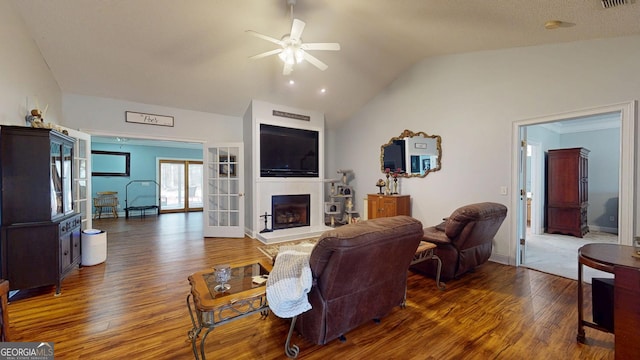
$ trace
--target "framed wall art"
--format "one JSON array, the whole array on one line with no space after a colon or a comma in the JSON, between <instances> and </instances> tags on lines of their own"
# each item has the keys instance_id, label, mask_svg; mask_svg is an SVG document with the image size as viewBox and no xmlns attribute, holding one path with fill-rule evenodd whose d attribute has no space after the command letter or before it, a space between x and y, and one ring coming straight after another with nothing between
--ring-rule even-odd
<instances>
[{"instance_id":1,"label":"framed wall art","mask_svg":"<svg viewBox=\"0 0 640 360\"><path fill-rule=\"evenodd\" d=\"M174 127L174 116L169 116L153 114L141 113L129 111L125 111L125 121L131 123L135 123L149 125L163 126Z\"/></svg>"}]
</instances>

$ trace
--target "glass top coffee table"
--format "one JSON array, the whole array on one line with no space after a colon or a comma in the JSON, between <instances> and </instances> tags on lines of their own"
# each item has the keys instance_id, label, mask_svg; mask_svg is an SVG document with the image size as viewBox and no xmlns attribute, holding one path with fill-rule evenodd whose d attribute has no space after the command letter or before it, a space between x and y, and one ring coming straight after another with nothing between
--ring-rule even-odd
<instances>
[{"instance_id":1,"label":"glass top coffee table","mask_svg":"<svg viewBox=\"0 0 640 360\"><path fill-rule=\"evenodd\" d=\"M196 359L205 359L205 341L207 336L215 327L252 314L260 312L264 319L268 314L269 310L266 298L266 278L271 270L271 265L258 260L245 263L230 264L231 272L231 277L226 283L230 286L222 291L216 290L217 283L213 268L191 274L188 278L191 288L190 292L187 296L187 304L193 327L189 332L189 337L192 342L193 352ZM197 340L203 328L207 328L200 341L200 351L198 352Z\"/></svg>"}]
</instances>

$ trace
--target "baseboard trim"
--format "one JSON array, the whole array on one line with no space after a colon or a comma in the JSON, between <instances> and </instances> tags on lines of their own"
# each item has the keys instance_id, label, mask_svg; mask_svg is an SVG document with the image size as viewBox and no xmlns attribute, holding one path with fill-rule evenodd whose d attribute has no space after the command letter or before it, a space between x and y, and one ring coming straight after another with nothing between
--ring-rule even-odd
<instances>
[{"instance_id":1,"label":"baseboard trim","mask_svg":"<svg viewBox=\"0 0 640 360\"><path fill-rule=\"evenodd\" d=\"M618 228L610 227L606 227L594 225L589 225L589 230L592 231L602 232L614 234L618 234Z\"/></svg>"},{"instance_id":2,"label":"baseboard trim","mask_svg":"<svg viewBox=\"0 0 640 360\"><path fill-rule=\"evenodd\" d=\"M510 261L510 257L505 255L497 254L492 253L492 254L489 259L489 261L490 261L506 265L512 265L514 264Z\"/></svg>"}]
</instances>

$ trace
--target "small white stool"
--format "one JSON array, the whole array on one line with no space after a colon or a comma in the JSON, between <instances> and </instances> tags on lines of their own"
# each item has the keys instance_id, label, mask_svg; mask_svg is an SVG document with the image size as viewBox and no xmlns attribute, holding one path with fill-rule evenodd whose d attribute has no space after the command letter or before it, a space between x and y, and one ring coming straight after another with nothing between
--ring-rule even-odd
<instances>
[{"instance_id":1,"label":"small white stool","mask_svg":"<svg viewBox=\"0 0 640 360\"><path fill-rule=\"evenodd\" d=\"M81 266L90 266L102 263L102 262L106 261L107 253L107 235L106 231L94 229L85 229L81 235Z\"/></svg>"}]
</instances>

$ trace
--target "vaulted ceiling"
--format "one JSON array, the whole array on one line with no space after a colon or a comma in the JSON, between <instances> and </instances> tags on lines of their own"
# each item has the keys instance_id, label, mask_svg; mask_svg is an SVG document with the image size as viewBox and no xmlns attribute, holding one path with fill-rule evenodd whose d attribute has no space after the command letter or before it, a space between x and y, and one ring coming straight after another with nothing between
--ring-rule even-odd
<instances>
[{"instance_id":1,"label":"vaulted ceiling","mask_svg":"<svg viewBox=\"0 0 640 360\"><path fill-rule=\"evenodd\" d=\"M321 71L307 63L296 64L290 76L282 75L282 63L277 55L250 61L250 56L274 49L277 45L249 35L245 30L252 30L279 39L289 32L291 26L290 7L285 0L13 0L63 92L103 97L241 117L252 98L325 113L328 127L346 120L404 71L424 58L449 54L556 43L640 34L640 5L633 0L626 4L605 9L600 0L518 0L500 1L478 0L298 0L293 9L293 16L307 23L302 36L304 42L339 42L341 51L313 51L313 55L328 65L327 71ZM563 22L556 30L545 30L544 23L550 20L559 20Z\"/></svg>"}]
</instances>

